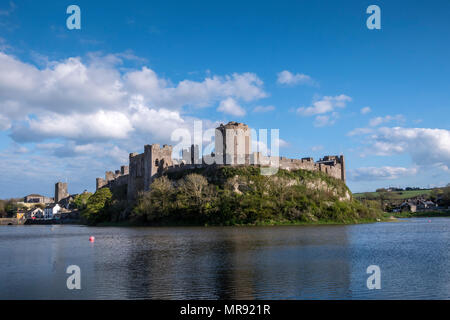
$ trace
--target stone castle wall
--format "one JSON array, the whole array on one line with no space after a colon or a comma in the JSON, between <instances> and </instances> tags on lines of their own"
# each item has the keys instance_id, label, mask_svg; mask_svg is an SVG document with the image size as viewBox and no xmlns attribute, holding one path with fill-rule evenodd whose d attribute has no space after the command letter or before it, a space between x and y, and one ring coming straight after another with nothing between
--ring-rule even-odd
<instances>
[{"instance_id":1,"label":"stone castle wall","mask_svg":"<svg viewBox=\"0 0 450 320\"><path fill-rule=\"evenodd\" d=\"M258 152L250 153L251 141L250 130L245 124L231 122L226 125L222 125L216 129L216 147L217 153L202 157L200 156L198 146L193 145L188 149L183 151L181 160L172 159L172 146L155 144L144 146L144 153L130 153L129 158L129 166L122 166L120 170L105 172L105 178L96 178L96 189L107 187L113 188L127 185L126 186L128 200L134 200L140 192L149 190L154 178L164 173L180 172L188 169L203 168L215 162L220 165L257 165L262 167L271 166L287 170L296 170L300 169L323 172L337 179L345 180L345 167L344 156L326 156L316 162L311 158L294 159L283 157L275 157L265 156Z\"/></svg>"}]
</instances>

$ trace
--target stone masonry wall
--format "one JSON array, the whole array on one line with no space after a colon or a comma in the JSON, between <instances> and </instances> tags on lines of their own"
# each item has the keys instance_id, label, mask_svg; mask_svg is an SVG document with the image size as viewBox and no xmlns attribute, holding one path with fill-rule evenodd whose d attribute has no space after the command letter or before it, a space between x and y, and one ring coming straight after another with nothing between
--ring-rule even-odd
<instances>
[{"instance_id":1,"label":"stone masonry wall","mask_svg":"<svg viewBox=\"0 0 450 320\"><path fill-rule=\"evenodd\" d=\"M275 157L265 156L258 152L250 153L251 143L250 131L247 125L235 122L231 122L226 125L222 125L216 129L216 148L219 152L201 158L198 147L193 145L187 150L183 150L182 161L172 160L172 146L164 145L161 149L160 144L144 145L144 153L130 153L129 158L129 166L121 166L120 170L105 172L105 178L96 178L96 190L105 187L113 187L127 185L127 196L129 200L135 200L139 192L148 190L155 177L165 172L178 172L188 169L206 167L212 158L224 161L218 165L244 165L272 166L287 170L295 170L300 169L323 172L337 179L345 180L345 165L344 156L326 156L316 162L311 158L294 159L283 157ZM219 136L223 133L223 139Z\"/></svg>"}]
</instances>

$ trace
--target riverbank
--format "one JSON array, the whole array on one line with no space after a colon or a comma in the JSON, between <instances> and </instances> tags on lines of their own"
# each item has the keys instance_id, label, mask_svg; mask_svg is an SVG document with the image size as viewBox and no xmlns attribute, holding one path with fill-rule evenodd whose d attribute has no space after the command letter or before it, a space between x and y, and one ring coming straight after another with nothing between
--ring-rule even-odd
<instances>
[{"instance_id":1,"label":"riverbank","mask_svg":"<svg viewBox=\"0 0 450 320\"><path fill-rule=\"evenodd\" d=\"M24 224L25 220L24 219L10 218L0 218L0 225L20 225Z\"/></svg>"},{"instance_id":2,"label":"riverbank","mask_svg":"<svg viewBox=\"0 0 450 320\"><path fill-rule=\"evenodd\" d=\"M415 212L413 213L409 212L405 212L391 213L394 217L399 218L425 218L430 217L428 218L437 217L450 217L450 210L446 210L444 211L433 211Z\"/></svg>"},{"instance_id":3,"label":"riverbank","mask_svg":"<svg viewBox=\"0 0 450 320\"><path fill-rule=\"evenodd\" d=\"M241 227L282 226L308 226L331 225L349 225L366 224L380 222L389 222L395 220L390 217L382 217L384 218L372 219L363 219L351 221L334 221L330 220L318 221L288 221L290 220L277 221L273 220L269 221L260 221L255 223L226 225L203 223L205 224L177 221L167 222L161 222L157 223L153 222L146 222L146 223L135 221L102 222L92 225L86 224L84 225L99 227Z\"/></svg>"}]
</instances>

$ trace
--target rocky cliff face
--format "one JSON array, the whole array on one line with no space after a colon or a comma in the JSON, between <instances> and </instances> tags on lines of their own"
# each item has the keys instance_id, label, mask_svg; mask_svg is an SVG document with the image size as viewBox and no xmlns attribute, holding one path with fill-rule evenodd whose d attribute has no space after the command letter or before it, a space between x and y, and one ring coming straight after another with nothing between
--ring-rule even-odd
<instances>
[{"instance_id":1,"label":"rocky cliff face","mask_svg":"<svg viewBox=\"0 0 450 320\"><path fill-rule=\"evenodd\" d=\"M379 216L378 212L364 206L359 202L353 199L351 192L342 180L331 177L325 173L300 169L292 171L280 169L276 174L269 176L261 175L260 168L252 166L220 166L183 172L177 176L168 176L175 186L189 175L195 174L203 176L212 190L209 194L212 203L227 204L223 208L229 210L238 217L243 216L247 217L254 215L256 220L309 221L320 221L353 222L375 219ZM218 207L216 214L220 214L222 209Z\"/></svg>"}]
</instances>

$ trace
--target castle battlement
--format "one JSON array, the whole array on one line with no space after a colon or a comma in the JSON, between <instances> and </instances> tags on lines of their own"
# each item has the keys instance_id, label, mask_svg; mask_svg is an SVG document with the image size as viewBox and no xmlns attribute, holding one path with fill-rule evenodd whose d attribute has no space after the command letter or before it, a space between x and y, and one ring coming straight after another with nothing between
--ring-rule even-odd
<instances>
[{"instance_id":1,"label":"castle battlement","mask_svg":"<svg viewBox=\"0 0 450 320\"><path fill-rule=\"evenodd\" d=\"M129 166L121 166L120 170L110 171L105 172L105 178L96 178L96 189L107 187L113 188L127 185L126 186L128 200L134 200L140 191L148 191L154 178L168 172L177 172L197 168L202 168L212 165L239 165L272 166L287 170L296 170L300 169L323 172L337 179L345 180L345 161L343 155L327 155L315 162L313 158L309 157L298 159L283 157L266 156L259 152L250 153L251 141L251 135L249 127L245 123L230 122L225 125L221 124L216 130L215 141L215 152L206 156L201 156L198 145L193 145L189 148L182 151L182 160L172 159L172 146L164 144L161 148L159 144L144 145L144 153L129 153Z\"/></svg>"}]
</instances>

